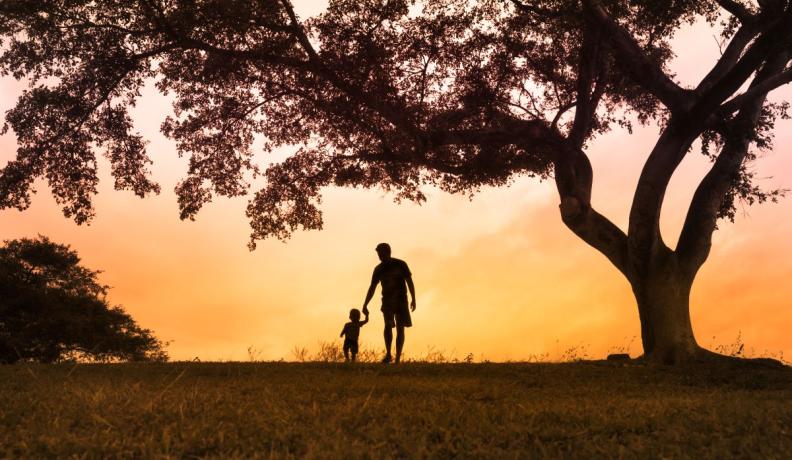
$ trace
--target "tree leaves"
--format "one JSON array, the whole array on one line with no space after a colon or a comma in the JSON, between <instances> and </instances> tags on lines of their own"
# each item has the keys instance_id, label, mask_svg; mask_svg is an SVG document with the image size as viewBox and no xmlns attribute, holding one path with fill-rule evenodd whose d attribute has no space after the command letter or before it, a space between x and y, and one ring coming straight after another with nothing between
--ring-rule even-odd
<instances>
[{"instance_id":1,"label":"tree leaves","mask_svg":"<svg viewBox=\"0 0 792 460\"><path fill-rule=\"evenodd\" d=\"M473 193L483 185L502 186L521 174L548 178L558 154L578 119L578 132L573 135L578 146L618 125L630 128L633 121L666 123L671 110L682 110L697 94L678 87L664 67L674 55L670 40L681 25L703 19L714 24L724 13L717 1L542 0L484 1L333 0L325 13L301 22L287 0L143 0L138 2L70 0L10 0L0 4L0 34L7 45L0 57L1 72L30 80L31 87L6 116L6 129L13 129L20 143L16 158L0 172L0 207L27 208L35 179L44 176L66 215L83 224L94 216L91 201L97 189L96 146L110 161L116 187L143 197L160 189L149 177L146 143L136 131L127 111L146 81L155 77L158 90L174 95L174 112L162 125L163 133L175 141L179 153L190 157L187 175L176 188L181 218L192 219L213 196L246 196L257 177L265 180L248 205L253 241L271 236L286 239L296 228L320 229L319 193L324 186L378 187L393 193L396 199L423 200L422 186L437 186L454 193ZM621 52L613 36L589 40L593 51L585 82L581 80L584 32L596 22L591 11L603 11L607 25L629 39ZM296 156L268 166L262 175L252 147L256 139L263 140L265 154L284 146L296 147ZM723 32L730 38L739 22L729 15ZM623 61L626 49L641 58L629 65ZM543 140L532 134L531 123L542 124Z\"/></svg>"},{"instance_id":2,"label":"tree leaves","mask_svg":"<svg viewBox=\"0 0 792 460\"><path fill-rule=\"evenodd\" d=\"M66 359L109 360L167 360L164 344L148 330L142 328L119 306L110 306L106 299L108 287L99 283L98 272L83 267L77 254L67 246L57 244L42 236L36 239L7 240L0 250L0 362L15 362L19 360L54 362Z\"/></svg>"}]
</instances>

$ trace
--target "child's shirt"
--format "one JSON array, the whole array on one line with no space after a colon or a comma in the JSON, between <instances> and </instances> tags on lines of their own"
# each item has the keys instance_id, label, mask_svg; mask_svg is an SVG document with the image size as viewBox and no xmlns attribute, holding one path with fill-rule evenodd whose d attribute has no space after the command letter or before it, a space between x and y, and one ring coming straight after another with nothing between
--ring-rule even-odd
<instances>
[{"instance_id":1,"label":"child's shirt","mask_svg":"<svg viewBox=\"0 0 792 460\"><path fill-rule=\"evenodd\" d=\"M346 341L354 342L358 341L360 329L368 320L360 322L347 322L344 326L341 335L344 336Z\"/></svg>"}]
</instances>

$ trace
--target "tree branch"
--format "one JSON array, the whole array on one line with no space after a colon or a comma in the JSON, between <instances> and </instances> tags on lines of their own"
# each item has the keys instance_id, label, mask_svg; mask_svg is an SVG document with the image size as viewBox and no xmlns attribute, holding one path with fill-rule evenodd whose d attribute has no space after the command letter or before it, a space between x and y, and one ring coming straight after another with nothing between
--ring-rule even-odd
<instances>
[{"instance_id":1,"label":"tree branch","mask_svg":"<svg viewBox=\"0 0 792 460\"><path fill-rule=\"evenodd\" d=\"M320 58L300 24L290 0L280 0L289 18L293 34L294 34L301 46L308 55L310 60L320 66L322 63Z\"/></svg>"},{"instance_id":2,"label":"tree branch","mask_svg":"<svg viewBox=\"0 0 792 460\"><path fill-rule=\"evenodd\" d=\"M366 93L359 88L346 82L330 68L326 66L303 29L289 0L279 0L290 22L288 29L307 56L307 60L303 60L293 57L269 53L263 50L252 49L246 50L238 50L219 47L210 43L182 34L169 24L164 12L153 0L143 0L154 16L154 20L163 31L185 48L192 48L232 58L265 62L284 66L313 74L328 82L349 97L378 114L393 125L417 139L421 139L421 132L409 119L405 114L405 110L393 107L384 102L382 98L373 96Z\"/></svg>"},{"instance_id":3,"label":"tree branch","mask_svg":"<svg viewBox=\"0 0 792 460\"><path fill-rule=\"evenodd\" d=\"M711 239L715 229L719 210L724 197L731 187L734 178L746 157L750 146L750 136L755 128L761 114L769 90L766 82L780 75L787 75L790 71L780 72L785 66L789 57L789 53L782 53L763 68L741 100L740 110L730 127L731 132L714 164L698 186L690 205L680 236L676 251L680 261L692 278L708 257L711 246Z\"/></svg>"},{"instance_id":4,"label":"tree branch","mask_svg":"<svg viewBox=\"0 0 792 460\"><path fill-rule=\"evenodd\" d=\"M724 9L744 23L749 22L753 17L753 15L749 9L742 4L735 0L716 0L716 2Z\"/></svg>"},{"instance_id":5,"label":"tree branch","mask_svg":"<svg viewBox=\"0 0 792 460\"><path fill-rule=\"evenodd\" d=\"M583 207L573 198L563 198L559 207L564 224L581 239L607 257L612 264L630 280L633 274L629 271L627 237L624 232L604 216L599 213L590 205Z\"/></svg>"},{"instance_id":6,"label":"tree branch","mask_svg":"<svg viewBox=\"0 0 792 460\"><path fill-rule=\"evenodd\" d=\"M63 138L78 132L100 106L108 101L116 89L132 69L130 66L125 67L119 66L122 71L111 82L101 93L99 98L93 102L81 117L72 125L49 137L38 142L41 145L47 145L56 144ZM130 63L136 63L140 61L154 57L162 53L177 48L174 44L170 43L145 52L135 54L128 57Z\"/></svg>"},{"instance_id":7,"label":"tree branch","mask_svg":"<svg viewBox=\"0 0 792 460\"><path fill-rule=\"evenodd\" d=\"M598 104L604 93L604 84L594 84L604 74L601 45L603 27L601 23L587 20L583 32L583 42L580 46L576 87L575 115L568 139L557 142L554 164L555 180L560 199L559 210L564 224L581 239L607 257L611 263L627 277L631 278L628 262L627 237L622 230L591 206L591 193L593 182L593 172L589 159L581 148L590 132ZM552 124L554 128L561 111Z\"/></svg>"},{"instance_id":8,"label":"tree branch","mask_svg":"<svg viewBox=\"0 0 792 460\"><path fill-rule=\"evenodd\" d=\"M590 199L593 180L593 173L590 162L585 153L576 146L574 141L566 141L559 146L554 164L555 180L560 199L559 210L564 224L581 239L607 257L613 265L631 280L631 274L628 262L628 239L624 232L604 216L599 213L592 207Z\"/></svg>"},{"instance_id":9,"label":"tree branch","mask_svg":"<svg viewBox=\"0 0 792 460\"><path fill-rule=\"evenodd\" d=\"M513 5L520 11L524 13L538 15L547 18L553 18L558 17L562 14L560 12L540 7L530 4L526 4L519 0L510 0Z\"/></svg>"},{"instance_id":10,"label":"tree branch","mask_svg":"<svg viewBox=\"0 0 792 460\"><path fill-rule=\"evenodd\" d=\"M162 8L155 1L149 0L142 0L152 15L152 20L160 30L164 34L184 49L195 49L231 58L246 60L258 60L273 64L283 65L292 68L304 70L308 70L308 62L288 56L269 53L263 50L252 49L244 50L231 49L219 47L208 42L191 37L180 32L169 23Z\"/></svg>"},{"instance_id":11,"label":"tree branch","mask_svg":"<svg viewBox=\"0 0 792 460\"><path fill-rule=\"evenodd\" d=\"M631 270L639 277L645 275L648 268L656 256L669 250L662 240L659 225L660 213L669 181L694 140L701 130L690 126L676 117L672 117L649 156L641 173L630 210L628 236L629 254Z\"/></svg>"},{"instance_id":12,"label":"tree branch","mask_svg":"<svg viewBox=\"0 0 792 460\"><path fill-rule=\"evenodd\" d=\"M779 87L792 82L792 68L783 71L754 84L745 92L736 96L721 106L721 112L725 114L730 114L738 110L749 100L753 99L758 96L768 93Z\"/></svg>"},{"instance_id":13,"label":"tree branch","mask_svg":"<svg viewBox=\"0 0 792 460\"><path fill-rule=\"evenodd\" d=\"M290 0L280 0L291 22L294 34L301 46L308 56L309 60L313 67L315 73L349 96L378 113L389 122L417 139L421 139L421 130L405 115L406 111L402 108L395 108L385 103L382 97L375 97L366 93L357 87L346 82L325 64L314 48L298 20Z\"/></svg>"},{"instance_id":14,"label":"tree branch","mask_svg":"<svg viewBox=\"0 0 792 460\"><path fill-rule=\"evenodd\" d=\"M618 269L628 276L627 239L625 233L605 217L592 208L590 201L592 182L592 170L591 165L585 153L553 128L547 126L546 121L510 118L501 122L501 126L497 128L441 130L429 132L430 146L437 147L448 145L477 145L496 146L514 144L534 154L543 154L553 161L556 183L561 201L559 208L565 225L579 237L606 256ZM457 166L418 159L409 160L402 157L390 156L388 161L410 161L432 169L453 174L464 173ZM377 157L365 158L371 161L377 161Z\"/></svg>"},{"instance_id":15,"label":"tree branch","mask_svg":"<svg viewBox=\"0 0 792 460\"><path fill-rule=\"evenodd\" d=\"M584 0L584 4L589 17L601 25L605 34L613 46L615 54L622 68L641 86L656 97L673 112L684 109L692 103L691 92L682 88L667 76L658 64L650 60L645 52L628 31L611 18L604 9L598 0Z\"/></svg>"},{"instance_id":16,"label":"tree branch","mask_svg":"<svg viewBox=\"0 0 792 460\"><path fill-rule=\"evenodd\" d=\"M576 101L575 101L559 106L556 114L551 122L551 127L556 128L562 117L568 111L576 106ZM525 111L536 117L538 117L538 114L534 114L533 112Z\"/></svg>"},{"instance_id":17,"label":"tree branch","mask_svg":"<svg viewBox=\"0 0 792 460\"><path fill-rule=\"evenodd\" d=\"M598 67L602 65L600 57L601 50L600 46L602 31L599 25L586 21L583 34L583 42L580 49L577 78L577 91L575 116L569 138L577 147L581 147L590 131L593 117L603 92L592 91Z\"/></svg>"},{"instance_id":18,"label":"tree branch","mask_svg":"<svg viewBox=\"0 0 792 460\"><path fill-rule=\"evenodd\" d=\"M792 8L777 17L774 21L754 42L737 62L706 90L700 97L691 111L691 119L701 119L705 118L735 92L766 62L767 56L773 56L788 48L792 39Z\"/></svg>"},{"instance_id":19,"label":"tree branch","mask_svg":"<svg viewBox=\"0 0 792 460\"><path fill-rule=\"evenodd\" d=\"M722 78L727 72L731 70L738 61L746 47L756 35L760 32L760 28L753 24L746 24L739 28L718 60L715 65L700 83L696 89L696 93L702 93L711 88L713 84Z\"/></svg>"},{"instance_id":20,"label":"tree branch","mask_svg":"<svg viewBox=\"0 0 792 460\"><path fill-rule=\"evenodd\" d=\"M567 139L556 142L554 165L555 180L560 199L559 210L564 224L581 239L600 252L629 279L631 276L628 262L627 237L624 232L591 206L591 193L593 182L593 172L590 161L581 148L590 132L593 120L598 104L604 93L604 84L595 84L605 71L601 57L602 49L601 44L604 26L600 22L587 20L583 32L583 42L580 46L576 87L575 115L570 133ZM559 116L553 122L554 127Z\"/></svg>"},{"instance_id":21,"label":"tree branch","mask_svg":"<svg viewBox=\"0 0 792 460\"><path fill-rule=\"evenodd\" d=\"M477 129L434 130L427 133L430 147L449 145L486 145L501 146L510 144L546 150L557 146L563 139L557 132L549 129L544 121L536 120L522 120L515 118L508 118L502 121L502 126L497 128Z\"/></svg>"}]
</instances>

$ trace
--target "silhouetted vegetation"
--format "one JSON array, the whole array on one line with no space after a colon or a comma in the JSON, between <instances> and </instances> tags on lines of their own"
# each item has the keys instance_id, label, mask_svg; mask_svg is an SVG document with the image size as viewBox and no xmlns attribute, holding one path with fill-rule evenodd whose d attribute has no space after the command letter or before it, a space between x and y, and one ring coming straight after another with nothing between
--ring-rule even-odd
<instances>
[{"instance_id":1,"label":"silhouetted vegetation","mask_svg":"<svg viewBox=\"0 0 792 460\"><path fill-rule=\"evenodd\" d=\"M8 240L0 249L0 362L34 361L49 363L67 360L110 361L167 361L164 344L153 335L151 331L140 327L131 316L119 306L111 306L106 299L108 288L97 280L99 272L83 267L76 252L64 245L57 244L42 236L35 239Z\"/></svg>"},{"instance_id":2,"label":"silhouetted vegetation","mask_svg":"<svg viewBox=\"0 0 792 460\"><path fill-rule=\"evenodd\" d=\"M744 360L743 363L749 366L763 362L773 367L772 361L791 367L792 363L785 358L783 351L761 350L743 344L740 332L735 339L727 343L717 342L713 336L713 342L707 345L712 349L725 356ZM545 364L583 362L590 362L598 358L591 355L588 344L562 346L557 340L555 353L548 352L530 353L517 359L507 360L506 363L536 364L541 363ZM459 353L455 350L447 350L432 346L406 355L405 362L412 363L434 364L489 363L493 362L485 356L472 353ZM341 348L337 342L320 341L312 348L296 345L287 359L282 359L277 362L290 361L304 363L344 363L344 356ZM359 347L358 361L364 363L380 363L384 355L382 351L365 344ZM635 337L625 337L625 343L607 348L607 353L599 358L613 354L619 354L629 357ZM251 345L247 350L248 362L268 362L262 357L262 352ZM636 364L639 362L634 360L630 364ZM633 352L632 357L637 357Z\"/></svg>"},{"instance_id":3,"label":"silhouetted vegetation","mask_svg":"<svg viewBox=\"0 0 792 460\"><path fill-rule=\"evenodd\" d=\"M0 208L28 208L35 178L45 177L65 215L80 223L91 220L98 179L95 146L109 157L116 186L142 196L160 191L149 175L145 140L135 131L129 110L148 80L173 97L175 115L167 117L161 129L190 160L188 175L176 188L182 218L191 220L212 197L248 195L250 172L263 172L264 186L252 195L246 211L252 226L250 245L266 237L288 238L295 230L322 228L321 193L328 186L380 188L394 193L397 200L425 201L424 186L436 186L448 192L470 194L485 186L505 186L520 175L556 181L561 219L570 230L609 259L633 286L641 325L641 340L646 358L667 364L712 360L715 354L699 347L690 322L689 296L696 274L708 258L718 218L734 219L736 204L778 200L783 191L761 189L751 166L759 150L771 148L776 118L787 116L787 103L771 103L767 94L792 81L789 46L792 35L792 4L787 0L744 2L729 0L684 1L610 0L559 1L525 0L468 2L437 0L415 3L404 0L333 1L316 19L300 20L290 1L213 0L116 2L19 0L0 3L0 37L3 41L0 71L31 83L5 118L18 139L17 157L0 171ZM653 122L661 129L637 182L627 228L622 229L596 210L591 201L594 175L587 151L593 139L617 128ZM697 140L713 165L695 189L676 248L667 246L659 221L668 183ZM675 33L690 22L714 26L722 55L704 69L699 82L681 82L667 71L673 57L686 50L672 49ZM286 145L300 145L291 156L262 170L254 160L252 144L260 136L267 152Z\"/></svg>"}]
</instances>

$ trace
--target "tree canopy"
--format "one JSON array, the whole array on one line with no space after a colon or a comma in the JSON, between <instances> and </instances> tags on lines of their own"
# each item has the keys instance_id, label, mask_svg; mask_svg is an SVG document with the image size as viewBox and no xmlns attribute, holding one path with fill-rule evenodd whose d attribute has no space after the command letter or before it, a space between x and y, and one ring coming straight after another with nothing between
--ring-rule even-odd
<instances>
[{"instance_id":1,"label":"tree canopy","mask_svg":"<svg viewBox=\"0 0 792 460\"><path fill-rule=\"evenodd\" d=\"M160 90L175 95L174 114L163 121L162 131L176 142L180 153L190 155L188 175L177 187L182 218L191 218L215 195L236 196L248 193L248 172L260 173L251 159L253 137L262 134L268 151L283 145L300 145L298 153L264 171L265 186L254 194L247 211L253 227L252 241L269 236L287 238L296 228L321 228L320 189L325 186L381 187L395 193L397 199L424 200L421 187L430 183L452 192L471 192L483 185L503 185L516 175L547 177L562 161L559 151L580 149L591 137L632 120L667 119L672 112L696 108L694 117L708 116L707 139L718 142L741 99L732 100L715 115L714 111L764 64L770 48L783 48L784 40L771 40L772 35L785 35L783 17L770 10L785 10L784 2L767 2L764 12L732 1L481 1L437 0L421 3L404 0L331 1L325 14L300 22L288 0L94 1L43 1L9 0L0 7L5 50L0 61L2 72L30 80L30 87L5 119L20 141L16 160L5 167L0 178L0 207L27 208L34 179L44 176L66 215L81 223L94 216L90 198L97 191L96 146L109 158L116 186L142 196L160 190L148 177L145 141L135 132L128 111L146 80L154 78ZM700 20L724 22L724 37L733 39L726 56L697 90L680 88L664 70L673 53L668 42L681 24ZM745 168L733 182L730 196L762 197ZM726 199L720 215L732 213L733 201Z\"/></svg>"},{"instance_id":2,"label":"tree canopy","mask_svg":"<svg viewBox=\"0 0 792 460\"><path fill-rule=\"evenodd\" d=\"M7 240L0 250L0 362L11 363L21 360L56 362L69 359L104 361L122 360L128 361L168 360L163 344L149 330L141 328L120 306L110 306L106 298L108 287L98 283L98 272L83 267L76 252L65 246L52 242L43 236L36 239Z\"/></svg>"}]
</instances>

